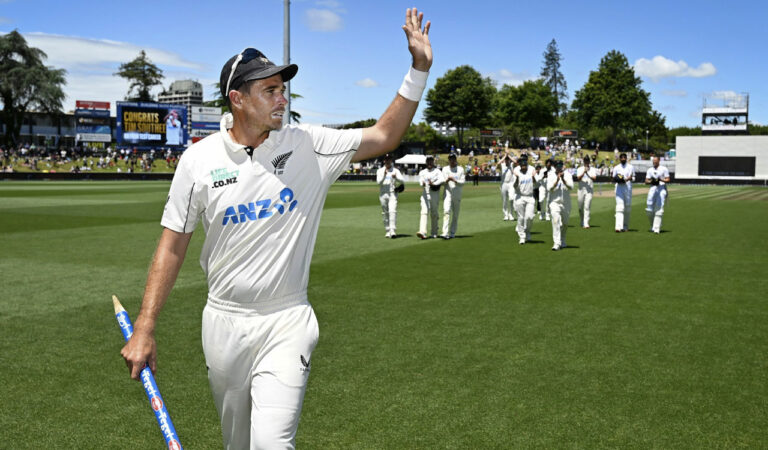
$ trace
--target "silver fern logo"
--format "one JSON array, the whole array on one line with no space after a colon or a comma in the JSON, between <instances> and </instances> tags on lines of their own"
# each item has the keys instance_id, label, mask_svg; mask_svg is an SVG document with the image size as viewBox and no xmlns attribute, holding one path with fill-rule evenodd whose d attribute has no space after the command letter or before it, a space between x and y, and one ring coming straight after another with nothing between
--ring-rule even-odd
<instances>
[{"instance_id":1,"label":"silver fern logo","mask_svg":"<svg viewBox=\"0 0 768 450\"><path fill-rule=\"evenodd\" d=\"M292 151L285 153L280 155L274 158L271 162L274 168L274 174L279 175L283 174L285 166L289 158L292 154Z\"/></svg>"}]
</instances>

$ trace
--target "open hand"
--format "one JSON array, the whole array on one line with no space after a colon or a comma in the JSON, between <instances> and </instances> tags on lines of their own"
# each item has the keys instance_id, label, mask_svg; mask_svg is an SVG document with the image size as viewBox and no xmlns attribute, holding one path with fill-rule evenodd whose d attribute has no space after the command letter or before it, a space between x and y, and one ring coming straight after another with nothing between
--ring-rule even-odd
<instances>
[{"instance_id":1,"label":"open hand","mask_svg":"<svg viewBox=\"0 0 768 450\"><path fill-rule=\"evenodd\" d=\"M412 65L414 69L425 72L428 72L432 64L432 52L431 45L428 34L430 28L431 22L428 20L422 29L423 13L418 12L416 8L410 9L409 7L406 11L405 23L402 27L408 40L408 47L413 59Z\"/></svg>"}]
</instances>

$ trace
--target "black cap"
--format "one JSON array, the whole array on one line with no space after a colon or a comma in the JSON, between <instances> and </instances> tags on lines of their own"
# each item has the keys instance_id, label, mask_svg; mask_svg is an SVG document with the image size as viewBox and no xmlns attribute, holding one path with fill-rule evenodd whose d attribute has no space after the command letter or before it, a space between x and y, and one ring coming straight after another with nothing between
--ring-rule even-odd
<instances>
[{"instance_id":1,"label":"black cap","mask_svg":"<svg viewBox=\"0 0 768 450\"><path fill-rule=\"evenodd\" d=\"M452 153L448 156L449 160L451 159L455 159L453 160L457 159L457 155L453 153Z\"/></svg>"},{"instance_id":2,"label":"black cap","mask_svg":"<svg viewBox=\"0 0 768 450\"><path fill-rule=\"evenodd\" d=\"M294 77L298 70L298 66L295 64L277 66L271 61L261 52L253 48L248 48L230 58L224 65L221 71L220 78L220 89L221 93L224 98L228 97L226 90L228 81L229 81L229 90L236 90L244 83L249 81L268 78L279 73L282 77L283 81L288 81ZM240 55L243 55L235 70L230 82L230 75L232 66Z\"/></svg>"}]
</instances>

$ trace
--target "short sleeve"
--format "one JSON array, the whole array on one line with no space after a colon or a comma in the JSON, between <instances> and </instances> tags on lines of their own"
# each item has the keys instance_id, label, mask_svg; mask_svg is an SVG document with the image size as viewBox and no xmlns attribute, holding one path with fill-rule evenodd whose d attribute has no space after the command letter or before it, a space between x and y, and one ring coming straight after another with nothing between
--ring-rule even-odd
<instances>
[{"instance_id":1,"label":"short sleeve","mask_svg":"<svg viewBox=\"0 0 768 450\"><path fill-rule=\"evenodd\" d=\"M343 172L348 166L351 160L361 143L362 139L362 129L342 130L338 130L322 127L311 126L307 128L312 140L313 149L322 167L326 169L327 176L330 183L334 182Z\"/></svg>"},{"instance_id":2,"label":"short sleeve","mask_svg":"<svg viewBox=\"0 0 768 450\"><path fill-rule=\"evenodd\" d=\"M188 159L183 156L180 160L173 178L161 222L162 226L177 232L190 233L194 231L200 215L202 211L195 197L196 187L196 183L189 166Z\"/></svg>"}]
</instances>

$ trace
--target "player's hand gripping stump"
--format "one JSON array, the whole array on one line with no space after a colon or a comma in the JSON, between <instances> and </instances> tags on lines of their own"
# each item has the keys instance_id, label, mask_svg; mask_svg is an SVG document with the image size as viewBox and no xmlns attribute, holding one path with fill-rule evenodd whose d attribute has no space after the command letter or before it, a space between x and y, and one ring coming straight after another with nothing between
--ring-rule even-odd
<instances>
[{"instance_id":1,"label":"player's hand gripping stump","mask_svg":"<svg viewBox=\"0 0 768 450\"><path fill-rule=\"evenodd\" d=\"M181 450L182 448L178 436L149 366L145 366L140 373L140 377L151 407L154 413L169 450ZM112 296L116 318L124 337L125 341L129 340L133 333L133 327L130 318L116 296Z\"/></svg>"}]
</instances>

